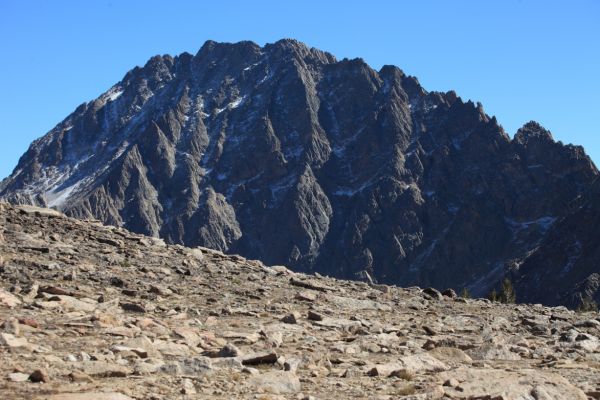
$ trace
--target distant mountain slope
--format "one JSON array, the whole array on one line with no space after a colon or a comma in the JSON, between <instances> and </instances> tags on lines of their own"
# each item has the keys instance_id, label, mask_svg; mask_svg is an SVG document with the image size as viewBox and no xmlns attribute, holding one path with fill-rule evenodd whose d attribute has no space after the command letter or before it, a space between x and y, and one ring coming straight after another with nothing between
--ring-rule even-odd
<instances>
[{"instance_id":1,"label":"distant mountain slope","mask_svg":"<svg viewBox=\"0 0 600 400\"><path fill-rule=\"evenodd\" d=\"M536 301L551 305L564 304L575 307L581 304L582 300L591 299L600 305L600 235L598 234L600 225L600 180L596 180L590 187L588 191L578 198L569 206L561 219L556 222L538 247L519 262L519 266L513 272L522 300Z\"/></svg>"},{"instance_id":2,"label":"distant mountain slope","mask_svg":"<svg viewBox=\"0 0 600 400\"><path fill-rule=\"evenodd\" d=\"M511 140L494 118L485 114L481 105L463 101L454 93L426 92L416 80L392 65L375 71L360 59L338 61L331 55L290 39L261 47L249 41L234 44L206 42L196 55L155 56L142 68L136 67L98 99L80 107L42 138L34 142L20 160L13 174L0 184L0 197L13 202L52 206L78 218L91 217L141 233L162 237L169 242L200 245L259 259L270 264L287 264L301 271L314 271L346 278L361 278L367 273L380 282L468 288L475 294L485 294L519 261L538 248L569 205L589 187L599 173L581 147L555 142L548 131L531 121ZM547 290L573 291L566 278ZM530 261L532 270L543 270L547 266ZM546 299L541 293L528 299Z\"/></svg>"}]
</instances>

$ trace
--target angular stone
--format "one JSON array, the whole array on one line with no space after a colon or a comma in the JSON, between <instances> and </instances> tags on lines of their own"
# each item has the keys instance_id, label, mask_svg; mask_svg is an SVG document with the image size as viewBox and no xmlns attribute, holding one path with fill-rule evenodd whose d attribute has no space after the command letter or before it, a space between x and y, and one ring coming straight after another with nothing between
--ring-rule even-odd
<instances>
[{"instance_id":1,"label":"angular stone","mask_svg":"<svg viewBox=\"0 0 600 400\"><path fill-rule=\"evenodd\" d=\"M174 329L173 332L178 336L184 339L187 345L191 347L197 347L202 341L199 335L194 329L180 327Z\"/></svg>"},{"instance_id":2,"label":"angular stone","mask_svg":"<svg viewBox=\"0 0 600 400\"><path fill-rule=\"evenodd\" d=\"M253 376L248 380L248 384L266 393L279 394L292 394L300 392L301 388L301 384L299 378L294 374L290 372L278 371L272 371Z\"/></svg>"},{"instance_id":3,"label":"angular stone","mask_svg":"<svg viewBox=\"0 0 600 400\"><path fill-rule=\"evenodd\" d=\"M184 357L189 356L191 351L189 346L185 344L176 343L171 341L158 340L154 342L154 348L158 351L164 356L175 357Z\"/></svg>"},{"instance_id":4,"label":"angular stone","mask_svg":"<svg viewBox=\"0 0 600 400\"><path fill-rule=\"evenodd\" d=\"M385 364L379 364L375 366L368 370L367 375L372 376L388 377L401 371L405 371L406 370L403 364L399 363L389 363Z\"/></svg>"},{"instance_id":5,"label":"angular stone","mask_svg":"<svg viewBox=\"0 0 600 400\"><path fill-rule=\"evenodd\" d=\"M295 296L295 299L303 301L312 302L316 301L317 297L317 293L307 290L303 291L299 291Z\"/></svg>"},{"instance_id":6,"label":"angular stone","mask_svg":"<svg viewBox=\"0 0 600 400\"><path fill-rule=\"evenodd\" d=\"M141 348L137 348L118 345L114 345L116 346L111 347L111 351L117 353L130 352L135 354L139 357L142 358L146 358L148 357L148 353L145 349Z\"/></svg>"},{"instance_id":7,"label":"angular stone","mask_svg":"<svg viewBox=\"0 0 600 400\"><path fill-rule=\"evenodd\" d=\"M21 325L25 325L34 328L39 328L39 324L35 319L29 318L19 318L18 321Z\"/></svg>"},{"instance_id":8,"label":"angular stone","mask_svg":"<svg viewBox=\"0 0 600 400\"><path fill-rule=\"evenodd\" d=\"M92 377L99 377L103 378L116 377L125 377L131 374L133 371L128 367L103 361L82 361L76 364L74 368Z\"/></svg>"},{"instance_id":9,"label":"angular stone","mask_svg":"<svg viewBox=\"0 0 600 400\"><path fill-rule=\"evenodd\" d=\"M329 288L324 286L317 282L306 280L307 281L301 280L293 277L289 280L290 285L307 289L309 289L322 292L326 292L331 289Z\"/></svg>"},{"instance_id":10,"label":"angular stone","mask_svg":"<svg viewBox=\"0 0 600 400\"><path fill-rule=\"evenodd\" d=\"M228 344L221 348L217 354L217 357L237 357L241 356L241 352L237 347L232 344Z\"/></svg>"},{"instance_id":11,"label":"angular stone","mask_svg":"<svg viewBox=\"0 0 600 400\"><path fill-rule=\"evenodd\" d=\"M30 375L28 374L17 372L13 373L10 373L8 376L9 380L13 382L25 382L29 380Z\"/></svg>"},{"instance_id":12,"label":"angular stone","mask_svg":"<svg viewBox=\"0 0 600 400\"><path fill-rule=\"evenodd\" d=\"M308 319L312 321L323 321L323 316L319 313L316 312L312 310L309 310L307 316Z\"/></svg>"},{"instance_id":13,"label":"angular stone","mask_svg":"<svg viewBox=\"0 0 600 400\"><path fill-rule=\"evenodd\" d=\"M328 302L329 302L340 308L359 311L360 310L369 310L390 311L391 307L386 304L372 300L357 299L353 298L338 296L334 295L330 295L326 297Z\"/></svg>"},{"instance_id":14,"label":"angular stone","mask_svg":"<svg viewBox=\"0 0 600 400\"><path fill-rule=\"evenodd\" d=\"M595 328L600 330L600 320L590 319L589 320L584 320L576 322L572 325L576 327L589 328Z\"/></svg>"},{"instance_id":15,"label":"angular stone","mask_svg":"<svg viewBox=\"0 0 600 400\"><path fill-rule=\"evenodd\" d=\"M64 217L64 214L56 210L48 208L43 208L30 205L19 205L17 208L21 213L25 214L55 218L59 217L60 218Z\"/></svg>"},{"instance_id":16,"label":"angular stone","mask_svg":"<svg viewBox=\"0 0 600 400\"><path fill-rule=\"evenodd\" d=\"M19 321L15 318L10 318L4 322L1 327L4 332L11 334L15 336L19 336L20 334L20 326Z\"/></svg>"},{"instance_id":17,"label":"angular stone","mask_svg":"<svg viewBox=\"0 0 600 400\"><path fill-rule=\"evenodd\" d=\"M423 294L435 300L443 300L443 295L437 289L429 287L431 288L426 288L422 290Z\"/></svg>"},{"instance_id":18,"label":"angular stone","mask_svg":"<svg viewBox=\"0 0 600 400\"><path fill-rule=\"evenodd\" d=\"M194 357L192 358L184 358L175 363L166 364L160 367L160 370L164 373L177 376L194 376L198 377L212 374L213 370L213 367L209 359L205 357Z\"/></svg>"},{"instance_id":19,"label":"angular stone","mask_svg":"<svg viewBox=\"0 0 600 400\"><path fill-rule=\"evenodd\" d=\"M130 397L120 393L114 392L82 392L80 393L65 393L41 397L37 398L37 400L135 400Z\"/></svg>"},{"instance_id":20,"label":"angular stone","mask_svg":"<svg viewBox=\"0 0 600 400\"><path fill-rule=\"evenodd\" d=\"M403 367L403 368L412 373L433 372L438 372L448 370L450 367L431 355L427 353L421 353L402 357L399 360Z\"/></svg>"},{"instance_id":21,"label":"angular stone","mask_svg":"<svg viewBox=\"0 0 600 400\"><path fill-rule=\"evenodd\" d=\"M0 290L0 304L1 304L10 308L13 308L21 304L21 300L19 300L19 298L12 294L8 292L1 289Z\"/></svg>"},{"instance_id":22,"label":"angular stone","mask_svg":"<svg viewBox=\"0 0 600 400\"><path fill-rule=\"evenodd\" d=\"M243 356L242 364L248 366L264 364L274 364L278 359L277 353L269 351L264 352L254 353Z\"/></svg>"},{"instance_id":23,"label":"angular stone","mask_svg":"<svg viewBox=\"0 0 600 400\"><path fill-rule=\"evenodd\" d=\"M39 289L39 292L52 294L55 295L60 295L71 296L70 292L64 289L54 286L44 286Z\"/></svg>"},{"instance_id":24,"label":"angular stone","mask_svg":"<svg viewBox=\"0 0 600 400\"><path fill-rule=\"evenodd\" d=\"M11 348L20 348L29 347L29 344L26 338L16 338L13 334L7 333L0 333L0 346L3 346Z\"/></svg>"},{"instance_id":25,"label":"angular stone","mask_svg":"<svg viewBox=\"0 0 600 400\"><path fill-rule=\"evenodd\" d=\"M529 399L550 400L555 399L586 400L587 396L582 391L571 384L563 377L553 374L527 369L516 371L507 371L500 369L472 369L458 368L460 369L441 373L437 378L441 382L454 379L462 383L454 388L445 388L445 394L452 398L489 399ZM533 396L534 391L539 397Z\"/></svg>"},{"instance_id":26,"label":"angular stone","mask_svg":"<svg viewBox=\"0 0 600 400\"><path fill-rule=\"evenodd\" d=\"M183 378L181 393L187 395L197 394L196 393L196 389L191 379L185 378L184 380Z\"/></svg>"},{"instance_id":27,"label":"angular stone","mask_svg":"<svg viewBox=\"0 0 600 400\"><path fill-rule=\"evenodd\" d=\"M463 351L457 348L451 347L436 347L427 353L446 364L452 365L464 363L466 364L470 364L473 362L472 358Z\"/></svg>"},{"instance_id":28,"label":"angular stone","mask_svg":"<svg viewBox=\"0 0 600 400\"><path fill-rule=\"evenodd\" d=\"M95 381L90 377L90 376L82 372L78 371L72 371L68 376L71 381L74 382L86 382L90 383Z\"/></svg>"},{"instance_id":29,"label":"angular stone","mask_svg":"<svg viewBox=\"0 0 600 400\"><path fill-rule=\"evenodd\" d=\"M291 359L287 359L284 363L284 370L289 372L296 373L296 372L300 365L302 361L300 359L296 358L289 358Z\"/></svg>"},{"instance_id":30,"label":"angular stone","mask_svg":"<svg viewBox=\"0 0 600 400\"><path fill-rule=\"evenodd\" d=\"M123 310L130 312L141 313L145 313L146 311L145 307L139 304L133 303L124 302L120 302L119 305Z\"/></svg>"},{"instance_id":31,"label":"angular stone","mask_svg":"<svg viewBox=\"0 0 600 400\"><path fill-rule=\"evenodd\" d=\"M283 323L290 324L296 324L300 318L300 317L299 313L290 313L281 318L281 320Z\"/></svg>"},{"instance_id":32,"label":"angular stone","mask_svg":"<svg viewBox=\"0 0 600 400\"><path fill-rule=\"evenodd\" d=\"M29 379L33 382L43 382L45 383L50 381L50 379L48 373L45 369L36 369L30 374Z\"/></svg>"}]
</instances>

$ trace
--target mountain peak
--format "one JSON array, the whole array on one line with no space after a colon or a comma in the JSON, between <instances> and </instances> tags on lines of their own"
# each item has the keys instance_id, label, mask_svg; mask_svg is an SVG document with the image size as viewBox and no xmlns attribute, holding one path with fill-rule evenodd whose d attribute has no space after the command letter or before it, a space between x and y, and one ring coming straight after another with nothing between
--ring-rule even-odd
<instances>
[{"instance_id":1,"label":"mountain peak","mask_svg":"<svg viewBox=\"0 0 600 400\"><path fill-rule=\"evenodd\" d=\"M180 244L209 246L273 264L290 265L296 269L350 278L365 270L374 280L384 283L461 288L472 285L479 295L494 286L509 261L523 257L542 241L553 223L564 211L564 207L584 192L598 174L591 162L567 146L545 145L537 140L553 140L549 132L534 122L527 124L515 135L515 142L532 142L532 146L512 146L494 118L488 118L480 103L463 102L455 92L425 91L417 79L390 65L376 71L359 58L338 61L330 54L289 38L261 46L249 41L225 44L207 40L196 55L155 56L143 67L135 68L96 100L76 110L40 140L34 141L10 177L0 185L0 197L16 203L31 203L54 207L72 216L100 220ZM533 289L527 294L532 301L543 294Z\"/></svg>"},{"instance_id":2,"label":"mountain peak","mask_svg":"<svg viewBox=\"0 0 600 400\"><path fill-rule=\"evenodd\" d=\"M545 141L554 142L551 132L546 129L540 124L537 122L532 120L523 125L517 132L515 136L515 140L520 143L526 143L533 140L540 141Z\"/></svg>"},{"instance_id":3,"label":"mountain peak","mask_svg":"<svg viewBox=\"0 0 600 400\"><path fill-rule=\"evenodd\" d=\"M201 47L195 56L200 57L207 56L211 54L215 57L223 57L229 54L239 54L243 56L254 53L261 53L261 47L254 42L250 41L228 42L219 42L212 40L207 40Z\"/></svg>"},{"instance_id":4,"label":"mountain peak","mask_svg":"<svg viewBox=\"0 0 600 400\"><path fill-rule=\"evenodd\" d=\"M296 56L302 58L309 58L325 64L333 63L337 61L333 55L329 53L307 45L304 43L295 39L285 38L272 43L266 44L263 49L266 51L272 52L275 57L283 57Z\"/></svg>"}]
</instances>

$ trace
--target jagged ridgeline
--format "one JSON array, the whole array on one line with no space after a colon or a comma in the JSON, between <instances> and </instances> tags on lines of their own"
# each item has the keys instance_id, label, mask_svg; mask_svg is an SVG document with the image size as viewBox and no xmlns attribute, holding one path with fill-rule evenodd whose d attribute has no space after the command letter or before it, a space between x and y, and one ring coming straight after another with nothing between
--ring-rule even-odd
<instances>
[{"instance_id":1,"label":"jagged ridgeline","mask_svg":"<svg viewBox=\"0 0 600 400\"><path fill-rule=\"evenodd\" d=\"M261 47L252 42L228 43L206 42L196 55L155 56L143 68L136 67L98 99L82 105L43 137L32 144L10 177L0 184L0 196L8 201L54 207L77 218L90 218L190 246L200 245L306 271L348 278L371 276L377 282L466 289L474 296L487 294L508 276L514 283L517 300L576 306L582 298L598 299L598 260L595 225L577 213L599 173L581 147L555 142L550 133L535 122L528 123L511 139L494 118L487 115L480 104L464 101L454 93L427 92L415 78L390 65L375 71L361 59L343 60L293 40L284 40ZM559 232L574 218L586 226L563 237ZM588 202L589 209L598 216L596 202ZM553 250L562 255L549 263Z\"/></svg>"}]
</instances>

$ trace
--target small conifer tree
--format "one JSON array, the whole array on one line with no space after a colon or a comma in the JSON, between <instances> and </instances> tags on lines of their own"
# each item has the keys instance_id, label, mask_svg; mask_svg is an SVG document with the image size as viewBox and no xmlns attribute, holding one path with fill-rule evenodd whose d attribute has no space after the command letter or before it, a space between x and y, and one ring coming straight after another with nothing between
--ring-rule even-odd
<instances>
[{"instance_id":1,"label":"small conifer tree","mask_svg":"<svg viewBox=\"0 0 600 400\"><path fill-rule=\"evenodd\" d=\"M462 298L467 299L471 298L471 296L467 288L465 287L464 286L460 294L461 299Z\"/></svg>"},{"instance_id":2,"label":"small conifer tree","mask_svg":"<svg viewBox=\"0 0 600 400\"><path fill-rule=\"evenodd\" d=\"M516 302L516 294L514 290L514 288L510 279L509 278L505 278L502 283L502 287L501 292L499 296L499 301L503 303L512 304Z\"/></svg>"}]
</instances>

